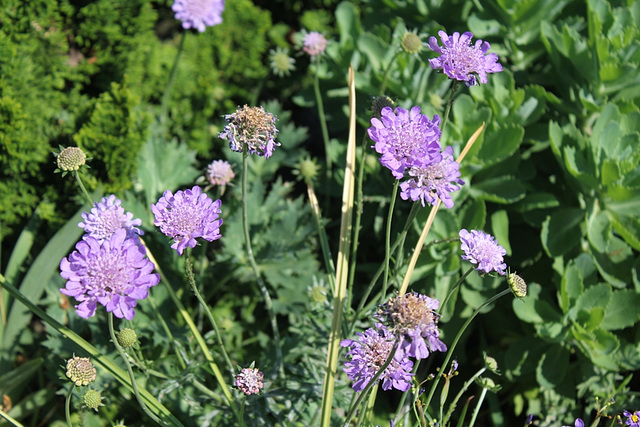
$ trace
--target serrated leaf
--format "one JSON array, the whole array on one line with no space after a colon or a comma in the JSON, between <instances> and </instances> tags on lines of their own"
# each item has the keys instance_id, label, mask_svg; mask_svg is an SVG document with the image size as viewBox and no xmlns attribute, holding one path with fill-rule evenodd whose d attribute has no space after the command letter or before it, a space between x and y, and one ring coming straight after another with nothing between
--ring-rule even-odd
<instances>
[{"instance_id":1,"label":"serrated leaf","mask_svg":"<svg viewBox=\"0 0 640 427\"><path fill-rule=\"evenodd\" d=\"M555 309L546 301L539 298L539 295L541 291L541 286L536 283L528 283L527 296L523 299L513 299L512 304L513 310L517 317L526 322L535 324L539 323L554 322L558 321L562 318Z\"/></svg>"},{"instance_id":2,"label":"serrated leaf","mask_svg":"<svg viewBox=\"0 0 640 427\"><path fill-rule=\"evenodd\" d=\"M640 311L637 310L640 305L640 295L633 291L625 289L623 290L615 291L607 304L604 318L602 322L601 327L606 330L617 330L632 326L640 319Z\"/></svg>"},{"instance_id":3,"label":"serrated leaf","mask_svg":"<svg viewBox=\"0 0 640 427\"><path fill-rule=\"evenodd\" d=\"M478 154L478 158L486 165L492 165L500 162L508 158L517 150L521 143L524 135L524 128L518 125L511 125L495 129L487 133L482 148Z\"/></svg>"},{"instance_id":4,"label":"serrated leaf","mask_svg":"<svg viewBox=\"0 0 640 427\"><path fill-rule=\"evenodd\" d=\"M607 212L613 228L624 240L628 244L636 250L640 251L640 222L637 218L626 216L620 216L613 212Z\"/></svg>"},{"instance_id":5,"label":"serrated leaf","mask_svg":"<svg viewBox=\"0 0 640 427\"><path fill-rule=\"evenodd\" d=\"M578 244L582 235L580 225L584 217L584 213L581 209L571 208L569 209L562 209L555 212L547 218L543 224L541 235L542 244L547 254L552 257L558 256L566 253Z\"/></svg>"}]
</instances>

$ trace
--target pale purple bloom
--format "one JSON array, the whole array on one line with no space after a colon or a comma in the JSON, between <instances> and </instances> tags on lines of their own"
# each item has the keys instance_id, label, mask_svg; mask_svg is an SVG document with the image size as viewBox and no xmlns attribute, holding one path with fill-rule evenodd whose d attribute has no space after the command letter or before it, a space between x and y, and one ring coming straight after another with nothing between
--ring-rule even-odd
<instances>
[{"instance_id":1,"label":"pale purple bloom","mask_svg":"<svg viewBox=\"0 0 640 427\"><path fill-rule=\"evenodd\" d=\"M439 338L440 332L437 325L439 317L436 311L439 307L439 300L414 292L410 292L400 296L393 297L379 308L377 315L381 318L391 331L397 333L401 339L401 348L407 356L415 357L417 359L425 359L429 356L430 352L437 351L445 352L448 348Z\"/></svg>"},{"instance_id":2,"label":"pale purple bloom","mask_svg":"<svg viewBox=\"0 0 640 427\"><path fill-rule=\"evenodd\" d=\"M146 251L139 239L127 238L127 231L121 228L115 231L112 236L100 243L95 237L87 236L76 244L75 251L70 254L68 258L63 258L60 264L61 276L67 280L65 287L59 290L65 295L74 297L80 304L75 306L77 314L84 319L94 316L98 302L118 318L133 319L138 300L147 298L149 289L160 281L159 275L153 272L155 266L146 256Z\"/></svg>"},{"instance_id":3,"label":"pale purple bloom","mask_svg":"<svg viewBox=\"0 0 640 427\"><path fill-rule=\"evenodd\" d=\"M624 416L627 417L626 424L627 425L631 427L640 427L640 411L637 411L633 413L630 412L625 410L623 413Z\"/></svg>"},{"instance_id":4,"label":"pale purple bloom","mask_svg":"<svg viewBox=\"0 0 640 427\"><path fill-rule=\"evenodd\" d=\"M172 10L176 13L175 18L182 21L182 25L184 29L195 28L200 32L204 32L207 26L214 26L222 23L222 14L225 6L223 0L175 0L172 6Z\"/></svg>"},{"instance_id":5,"label":"pale purple bloom","mask_svg":"<svg viewBox=\"0 0 640 427\"><path fill-rule=\"evenodd\" d=\"M196 247L196 238L202 238L210 242L221 237L219 229L223 221L219 218L221 202L218 198L215 202L204 193L198 185L183 191L177 191L174 196L170 190L165 191L163 195L151 209L155 217L154 225L158 226L162 233L175 240L171 247L181 255L187 247Z\"/></svg>"},{"instance_id":6,"label":"pale purple bloom","mask_svg":"<svg viewBox=\"0 0 640 427\"><path fill-rule=\"evenodd\" d=\"M368 130L369 137L375 142L374 149L381 155L380 160L381 164L391 170L393 176L397 179L402 179L406 169L418 164L423 165L440 159L440 145L439 140L441 133L439 128L440 118L437 114L431 121L427 116L420 113L420 107L414 106L409 112L398 106L394 111L389 107L383 107L380 113L380 119L374 117L370 120L372 125Z\"/></svg>"},{"instance_id":7,"label":"pale purple bloom","mask_svg":"<svg viewBox=\"0 0 640 427\"><path fill-rule=\"evenodd\" d=\"M96 238L100 242L111 237L116 230L123 229L127 232L127 238L131 238L137 235L144 235L143 231L136 227L142 224L141 219L133 219L133 214L129 212L125 212L121 205L122 201L112 194L108 197L103 197L101 202L95 202L93 207L90 212L81 214L84 221L77 225L85 230L86 235Z\"/></svg>"},{"instance_id":8,"label":"pale purple bloom","mask_svg":"<svg viewBox=\"0 0 640 427\"><path fill-rule=\"evenodd\" d=\"M459 165L453 158L453 148L449 145L442 153L439 161L421 164L419 163L409 168L408 174L411 178L403 182L400 186L401 192L400 196L404 200L420 201L424 207L426 203L433 205L440 199L447 208L451 208L454 204L450 194L460 189L459 185L463 185L464 181L460 178Z\"/></svg>"},{"instance_id":9,"label":"pale purple bloom","mask_svg":"<svg viewBox=\"0 0 640 427\"><path fill-rule=\"evenodd\" d=\"M452 36L447 35L444 31L439 31L438 34L444 46L440 47L435 36L430 37L428 45L431 50L442 55L437 58L429 60L430 64L433 69L441 69L449 78L464 82L468 87L478 84L477 79L482 83L487 83L487 73L494 73L502 71L504 67L498 62L498 57L496 53L486 54L490 47L490 43L477 40L473 46L471 42L473 35L471 32L466 32L461 35L455 31Z\"/></svg>"},{"instance_id":10,"label":"pale purple bloom","mask_svg":"<svg viewBox=\"0 0 640 427\"><path fill-rule=\"evenodd\" d=\"M272 114L267 112L261 107L249 107L246 105L237 109L235 113L227 115L224 118L229 122L220 134L219 138L228 140L231 150L237 152L243 152L245 145L249 154L256 154L268 158L272 155L276 147L281 145L275 141L278 130L275 125L277 118Z\"/></svg>"},{"instance_id":11,"label":"pale purple bloom","mask_svg":"<svg viewBox=\"0 0 640 427\"><path fill-rule=\"evenodd\" d=\"M476 270L488 273L495 271L501 275L505 275L506 265L503 258L506 254L506 250L498 244L496 238L479 230L473 230L469 231L462 229L459 233L461 244L461 248L465 253L462 257L463 260L467 260L476 266Z\"/></svg>"},{"instance_id":12,"label":"pale purple bloom","mask_svg":"<svg viewBox=\"0 0 640 427\"><path fill-rule=\"evenodd\" d=\"M235 177L235 175L230 164L226 161L222 160L215 160L207 167L207 171L206 176L209 182L213 185L224 187Z\"/></svg>"},{"instance_id":13,"label":"pale purple bloom","mask_svg":"<svg viewBox=\"0 0 640 427\"><path fill-rule=\"evenodd\" d=\"M352 387L355 391L362 391L385 363L393 348L396 340L394 335L384 325L377 323L375 328L370 328L362 333L357 333L358 341L346 339L339 344L343 347L350 347L347 356L349 360L345 362L344 371L354 383ZM401 391L407 391L411 385L411 370L414 364L405 354L402 348L397 348L392 360L378 380L382 379L382 389L387 390L395 388Z\"/></svg>"},{"instance_id":14,"label":"pale purple bloom","mask_svg":"<svg viewBox=\"0 0 640 427\"><path fill-rule=\"evenodd\" d=\"M573 427L584 427L584 425L585 425L583 420L579 418L577 418L574 423L574 425ZM562 426L565 427L570 427L572 426Z\"/></svg>"},{"instance_id":15,"label":"pale purple bloom","mask_svg":"<svg viewBox=\"0 0 640 427\"><path fill-rule=\"evenodd\" d=\"M326 47L327 41L325 37L321 33L313 31L315 32L306 33L303 39L303 51L309 55L313 58L324 53Z\"/></svg>"},{"instance_id":16,"label":"pale purple bloom","mask_svg":"<svg viewBox=\"0 0 640 427\"><path fill-rule=\"evenodd\" d=\"M258 394L263 387L264 386L263 382L264 374L256 368L244 368L236 377L235 384L245 395Z\"/></svg>"},{"instance_id":17,"label":"pale purple bloom","mask_svg":"<svg viewBox=\"0 0 640 427\"><path fill-rule=\"evenodd\" d=\"M533 422L533 414L529 414L525 422L525 427L530 426Z\"/></svg>"}]
</instances>

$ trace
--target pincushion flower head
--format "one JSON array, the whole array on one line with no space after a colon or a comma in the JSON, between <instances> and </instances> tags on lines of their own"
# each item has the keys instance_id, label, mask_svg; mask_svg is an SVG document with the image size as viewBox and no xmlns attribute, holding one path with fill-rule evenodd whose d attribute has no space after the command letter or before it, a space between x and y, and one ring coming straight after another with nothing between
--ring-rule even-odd
<instances>
[{"instance_id":1,"label":"pincushion flower head","mask_svg":"<svg viewBox=\"0 0 640 427\"><path fill-rule=\"evenodd\" d=\"M374 328L370 328L362 333L357 333L358 340L344 339L340 345L349 348L347 355L348 359L343 370L354 383L352 387L355 391L362 391L385 363L394 347L396 338L383 324L377 323ZM413 362L407 358L402 348L397 348L392 360L378 380L382 379L382 390L388 390L392 388L407 392L411 385Z\"/></svg>"},{"instance_id":2,"label":"pincushion flower head","mask_svg":"<svg viewBox=\"0 0 640 427\"><path fill-rule=\"evenodd\" d=\"M177 191L175 195L167 189L156 204L152 204L151 209L155 217L154 225L158 226L162 233L175 240L171 247L181 255L187 247L195 247L197 243L196 238L202 238L210 242L219 239L221 235L219 230L223 220L219 218L221 202L218 198L215 202L204 193L199 186L195 186L191 189Z\"/></svg>"},{"instance_id":3,"label":"pincushion flower head","mask_svg":"<svg viewBox=\"0 0 640 427\"><path fill-rule=\"evenodd\" d=\"M630 412L625 410L623 414L627 419L625 423L627 426L634 427L640 427L640 411L637 411L633 413Z\"/></svg>"},{"instance_id":4,"label":"pincushion flower head","mask_svg":"<svg viewBox=\"0 0 640 427\"><path fill-rule=\"evenodd\" d=\"M214 160L207 168L206 176L211 185L220 186L223 190L226 185L230 183L235 176L235 175L229 162L222 160Z\"/></svg>"},{"instance_id":5,"label":"pincushion flower head","mask_svg":"<svg viewBox=\"0 0 640 427\"><path fill-rule=\"evenodd\" d=\"M429 60L430 64L433 69L441 69L449 78L464 82L469 87L477 84L478 80L482 83L487 83L487 74L500 72L504 69L498 61L498 57L496 53L486 54L491 45L486 41L478 40L472 45L473 34L470 32L466 32L461 35L455 31L452 36L447 35L444 31L439 31L438 34L444 46L439 46L437 39L433 35L429 40L428 47L433 51L442 54L437 58Z\"/></svg>"},{"instance_id":6,"label":"pincushion flower head","mask_svg":"<svg viewBox=\"0 0 640 427\"><path fill-rule=\"evenodd\" d=\"M431 163L439 160L441 147L439 141L441 134L439 127L440 118L437 114L431 121L427 116L420 113L420 107L414 106L409 112L398 106L395 111L388 107L384 107L380 112L380 118L375 117L370 120L372 125L368 130L369 137L375 142L374 149L381 155L380 160L381 164L391 170L393 176L397 179L403 178L405 170L415 165L422 165Z\"/></svg>"},{"instance_id":7,"label":"pincushion flower head","mask_svg":"<svg viewBox=\"0 0 640 427\"><path fill-rule=\"evenodd\" d=\"M75 306L77 314L83 318L89 318L95 314L98 303L104 306L108 312L112 312L117 318L133 319L137 301L147 298L149 289L159 283L160 278L158 274L153 272L155 266L146 256L146 251L139 239L127 238L127 231L121 228L116 230L112 236L101 242L93 236L87 235L76 244L75 251L70 254L68 258L63 258L60 264L61 276L67 280L65 287L59 290L65 295L74 297L80 304Z\"/></svg>"},{"instance_id":8,"label":"pincushion flower head","mask_svg":"<svg viewBox=\"0 0 640 427\"><path fill-rule=\"evenodd\" d=\"M437 325L439 317L436 311L439 307L439 300L414 292L410 292L400 296L393 297L379 308L377 315L383 320L390 330L401 337L401 349L409 356L419 359L426 359L432 351L446 351L447 347L439 338L440 332Z\"/></svg>"},{"instance_id":9,"label":"pincushion flower head","mask_svg":"<svg viewBox=\"0 0 640 427\"><path fill-rule=\"evenodd\" d=\"M261 107L249 107L246 105L238 108L235 113L227 115L224 118L229 122L220 134L219 138L228 140L231 151L242 152L246 145L248 153L269 158L273 153L275 147L281 145L275 141L278 130L275 125L277 118L272 114L267 112Z\"/></svg>"},{"instance_id":10,"label":"pincushion flower head","mask_svg":"<svg viewBox=\"0 0 640 427\"><path fill-rule=\"evenodd\" d=\"M461 249L465 252L461 259L467 260L476 266L476 270L488 273L495 271L501 275L506 275L506 265L503 258L506 254L506 250L498 244L496 238L479 230L473 230L469 231L462 229L459 233L461 244Z\"/></svg>"},{"instance_id":11,"label":"pincushion flower head","mask_svg":"<svg viewBox=\"0 0 640 427\"><path fill-rule=\"evenodd\" d=\"M408 171L409 179L400 185L402 199L416 201L420 200L423 206L427 203L433 205L440 199L447 208L451 208L454 203L450 194L458 190L465 182L460 178L459 165L453 158L453 148L449 145L442 153L439 161L429 161L422 163L416 161L414 166L411 166Z\"/></svg>"},{"instance_id":12,"label":"pincushion flower head","mask_svg":"<svg viewBox=\"0 0 640 427\"><path fill-rule=\"evenodd\" d=\"M256 368L243 368L240 373L236 375L235 384L245 395L258 394L259 392L264 386L263 382L264 374Z\"/></svg>"},{"instance_id":13,"label":"pincushion flower head","mask_svg":"<svg viewBox=\"0 0 640 427\"><path fill-rule=\"evenodd\" d=\"M325 37L319 32L314 31L305 34L303 38L303 51L309 55L312 59L317 57L325 52L327 41Z\"/></svg>"},{"instance_id":14,"label":"pincushion flower head","mask_svg":"<svg viewBox=\"0 0 640 427\"><path fill-rule=\"evenodd\" d=\"M187 29L194 28L200 32L204 32L207 26L213 26L222 23L222 14L224 10L224 0L175 0L171 8L175 13L175 18L182 21L183 28Z\"/></svg>"},{"instance_id":15,"label":"pincushion flower head","mask_svg":"<svg viewBox=\"0 0 640 427\"><path fill-rule=\"evenodd\" d=\"M142 235L145 233L137 227L142 223L141 219L133 219L133 214L129 212L125 212L120 199L118 199L113 194L108 197L103 197L101 202L95 202L93 207L90 212L81 214L84 221L78 224L79 227L84 229L86 234L95 238L101 242L111 237L116 230L123 229L127 232L127 238L133 238L138 235Z\"/></svg>"}]
</instances>

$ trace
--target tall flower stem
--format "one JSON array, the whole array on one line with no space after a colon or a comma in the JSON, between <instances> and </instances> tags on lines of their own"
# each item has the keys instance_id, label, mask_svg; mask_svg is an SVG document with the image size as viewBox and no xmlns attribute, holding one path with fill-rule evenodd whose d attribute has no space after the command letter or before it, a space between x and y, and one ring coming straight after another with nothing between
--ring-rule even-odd
<instances>
[{"instance_id":1,"label":"tall flower stem","mask_svg":"<svg viewBox=\"0 0 640 427\"><path fill-rule=\"evenodd\" d=\"M73 171L74 176L83 194L86 198L88 200L90 207L94 202L83 183L79 173L78 171Z\"/></svg>"},{"instance_id":2,"label":"tall flower stem","mask_svg":"<svg viewBox=\"0 0 640 427\"><path fill-rule=\"evenodd\" d=\"M327 186L332 174L332 162L330 148L330 143L328 130L326 121L326 117L324 109L322 95L320 90L319 79L317 71L314 76L314 90L320 123L323 141L325 149L325 166L326 168L325 175Z\"/></svg>"},{"instance_id":3,"label":"tall flower stem","mask_svg":"<svg viewBox=\"0 0 640 427\"><path fill-rule=\"evenodd\" d=\"M214 317L213 317L212 313L198 289L193 271L193 263L187 254L185 261L185 270L186 276L191 288L205 313L214 330L214 333L220 350L227 364L227 368L233 378L234 373L234 369L230 359L227 353L221 338L220 332Z\"/></svg>"},{"instance_id":4,"label":"tall flower stem","mask_svg":"<svg viewBox=\"0 0 640 427\"><path fill-rule=\"evenodd\" d=\"M486 387L483 387L482 391L475 408L469 423L469 427L473 427L475 424L476 419L481 407L483 403L488 390Z\"/></svg>"},{"instance_id":5,"label":"tall flower stem","mask_svg":"<svg viewBox=\"0 0 640 427\"><path fill-rule=\"evenodd\" d=\"M452 84L450 88L449 95L445 108L442 120L441 127L441 131L444 132L447 121L455 98L454 98L459 84L457 80L453 80Z\"/></svg>"},{"instance_id":6,"label":"tall flower stem","mask_svg":"<svg viewBox=\"0 0 640 427\"><path fill-rule=\"evenodd\" d=\"M486 307L505 295L511 293L511 289L507 288L491 298L477 308L461 327L449 348L441 366L447 366L460 339L467 328L477 315ZM436 375L433 382L428 396L423 406L428 407L432 399L440 379L441 375Z\"/></svg>"},{"instance_id":7,"label":"tall flower stem","mask_svg":"<svg viewBox=\"0 0 640 427\"><path fill-rule=\"evenodd\" d=\"M388 287L389 272L389 268L391 253L391 228L395 203L397 196L398 189L400 180L395 180L393 187L389 208L386 227L385 240L385 251L384 268L383 285L380 304L382 304L386 295Z\"/></svg>"},{"instance_id":8,"label":"tall flower stem","mask_svg":"<svg viewBox=\"0 0 640 427\"><path fill-rule=\"evenodd\" d=\"M449 410L447 412L444 417L441 417L441 421L442 425L446 425L452 414L458 402L466 391L475 381L479 377L486 371L486 367L484 367L479 370L468 380L464 384L449 406ZM445 402L441 402L441 411L442 413L442 408Z\"/></svg>"},{"instance_id":9,"label":"tall flower stem","mask_svg":"<svg viewBox=\"0 0 640 427\"><path fill-rule=\"evenodd\" d=\"M322 215L315 191L313 187L313 183L310 179L306 179L307 191L312 212L320 239L320 243L323 255L326 270L332 287L333 287L335 279L335 268L329 246L328 239L322 220Z\"/></svg>"},{"instance_id":10,"label":"tall flower stem","mask_svg":"<svg viewBox=\"0 0 640 427\"><path fill-rule=\"evenodd\" d=\"M380 87L379 94L380 95L384 95L386 88L388 80L388 78L392 65L400 53L401 51L400 49L396 49L396 51L394 55L390 61L385 69Z\"/></svg>"},{"instance_id":11,"label":"tall flower stem","mask_svg":"<svg viewBox=\"0 0 640 427\"><path fill-rule=\"evenodd\" d=\"M455 291L466 278L474 269L474 267L470 267L460 278L449 291L447 295L440 305L440 310L442 311Z\"/></svg>"},{"instance_id":12,"label":"tall flower stem","mask_svg":"<svg viewBox=\"0 0 640 427\"><path fill-rule=\"evenodd\" d=\"M134 394L138 403L147 416L160 425L165 425L165 423L149 410L149 409L142 398L138 389L134 374L132 370L131 365L125 352L118 342L114 331L113 312L108 312L108 327L111 339L118 353L122 359L128 372Z\"/></svg>"},{"instance_id":13,"label":"tall flower stem","mask_svg":"<svg viewBox=\"0 0 640 427\"><path fill-rule=\"evenodd\" d=\"M72 383L66 396L65 401L65 414L67 425L68 427L72 427L70 412L70 406L72 395L73 389L74 391L75 384Z\"/></svg>"},{"instance_id":14,"label":"tall flower stem","mask_svg":"<svg viewBox=\"0 0 640 427\"><path fill-rule=\"evenodd\" d=\"M178 64L183 50L184 44L186 37L187 31L183 31L180 37L180 41L178 46L178 50L171 69L168 81L163 94L161 107L160 120L162 127L166 126L165 125L168 114L168 106L170 98L170 94L174 83Z\"/></svg>"},{"instance_id":15,"label":"tall flower stem","mask_svg":"<svg viewBox=\"0 0 640 427\"><path fill-rule=\"evenodd\" d=\"M283 360L279 330L275 313L273 309L273 304L269 292L262 278L253 254L249 229L247 198L247 172L248 167L247 162L248 154L247 145L243 143L243 164L241 184L242 188L242 198L243 228L244 236L249 262L254 273L268 313L274 336L276 356L276 370L281 378L284 379Z\"/></svg>"}]
</instances>

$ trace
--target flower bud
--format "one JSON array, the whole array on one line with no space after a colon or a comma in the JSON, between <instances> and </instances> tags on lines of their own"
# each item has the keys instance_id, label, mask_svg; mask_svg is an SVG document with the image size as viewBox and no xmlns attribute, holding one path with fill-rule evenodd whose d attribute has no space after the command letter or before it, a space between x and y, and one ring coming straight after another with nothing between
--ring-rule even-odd
<instances>
[{"instance_id":1,"label":"flower bud","mask_svg":"<svg viewBox=\"0 0 640 427\"><path fill-rule=\"evenodd\" d=\"M96 380L96 369L88 358L75 356L67 361L66 369L66 376L77 386L85 386Z\"/></svg>"},{"instance_id":2,"label":"flower bud","mask_svg":"<svg viewBox=\"0 0 640 427\"><path fill-rule=\"evenodd\" d=\"M63 149L60 153L56 155L58 169L64 172L77 171L86 161L86 155L80 148L76 147L68 147Z\"/></svg>"},{"instance_id":3,"label":"flower bud","mask_svg":"<svg viewBox=\"0 0 640 427\"><path fill-rule=\"evenodd\" d=\"M97 410L102 404L102 400L101 393L95 390L88 390L83 399L86 406L91 409Z\"/></svg>"},{"instance_id":4,"label":"flower bud","mask_svg":"<svg viewBox=\"0 0 640 427\"><path fill-rule=\"evenodd\" d=\"M118 343L121 347L126 348L132 347L136 344L137 340L137 336L136 332L132 329L128 328L124 328L118 333L117 338Z\"/></svg>"},{"instance_id":5,"label":"flower bud","mask_svg":"<svg viewBox=\"0 0 640 427\"><path fill-rule=\"evenodd\" d=\"M401 43L402 48L408 53L413 54L419 53L423 47L423 43L419 36L415 33L411 32L407 32L403 37Z\"/></svg>"},{"instance_id":6,"label":"flower bud","mask_svg":"<svg viewBox=\"0 0 640 427\"><path fill-rule=\"evenodd\" d=\"M507 280L509 287L515 296L519 298L524 298L527 293L527 285L525 281L521 277L514 273L508 273Z\"/></svg>"}]
</instances>

